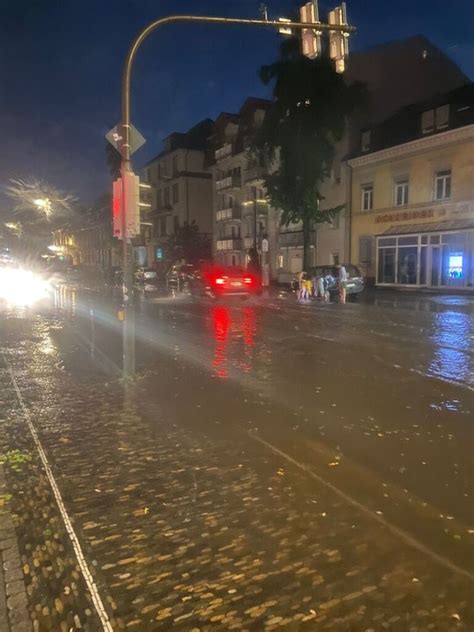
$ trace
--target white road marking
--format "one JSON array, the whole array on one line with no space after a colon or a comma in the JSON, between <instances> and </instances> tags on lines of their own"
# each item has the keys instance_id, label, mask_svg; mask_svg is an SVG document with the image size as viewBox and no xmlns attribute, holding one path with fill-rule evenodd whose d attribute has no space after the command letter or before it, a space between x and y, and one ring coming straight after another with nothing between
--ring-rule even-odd
<instances>
[{"instance_id":1,"label":"white road marking","mask_svg":"<svg viewBox=\"0 0 474 632\"><path fill-rule=\"evenodd\" d=\"M63 501L62 496L49 463L48 459L32 421L28 409L25 404L13 371L3 352L2 356L8 371L21 408L28 427L39 454L42 463L62 518L67 532L71 541L77 560L87 587L90 593L98 616L105 632L113 632L113 628L96 584L89 569L78 538L75 532L70 518Z\"/></svg>"},{"instance_id":2,"label":"white road marking","mask_svg":"<svg viewBox=\"0 0 474 632\"><path fill-rule=\"evenodd\" d=\"M443 566L453 572L464 576L473 581L474 575L467 570L460 567L445 557L437 553L412 536L407 532L392 524L378 514L311 470L308 466L298 461L272 444L251 431L246 431L249 437L265 446L270 450L303 471L324 486L329 489L344 501L382 525L394 535L400 539L409 546L416 549L435 562Z\"/></svg>"}]
</instances>

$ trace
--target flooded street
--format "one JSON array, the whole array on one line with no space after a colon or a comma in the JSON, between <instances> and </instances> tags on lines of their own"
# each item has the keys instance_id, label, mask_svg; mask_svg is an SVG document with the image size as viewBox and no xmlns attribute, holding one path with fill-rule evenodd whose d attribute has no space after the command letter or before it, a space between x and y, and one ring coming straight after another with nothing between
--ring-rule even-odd
<instances>
[{"instance_id":1,"label":"flooded street","mask_svg":"<svg viewBox=\"0 0 474 632\"><path fill-rule=\"evenodd\" d=\"M68 630L79 622L85 630L396 630L472 630L474 623L472 608L473 540L474 297L369 293L359 303L299 305L291 294L241 301L196 301L182 295L137 301L138 379L125 390L120 382L121 330L115 298L63 286L56 291L53 304L36 313L4 310L0 316L2 348L1 391L3 418L0 453L17 451L26 456L17 468L4 458L7 483L16 491L7 503L15 519L31 615L38 630ZM77 553L39 456L42 446L84 556L84 564L77 564ZM90 594L89 571L106 615Z\"/></svg>"}]
</instances>

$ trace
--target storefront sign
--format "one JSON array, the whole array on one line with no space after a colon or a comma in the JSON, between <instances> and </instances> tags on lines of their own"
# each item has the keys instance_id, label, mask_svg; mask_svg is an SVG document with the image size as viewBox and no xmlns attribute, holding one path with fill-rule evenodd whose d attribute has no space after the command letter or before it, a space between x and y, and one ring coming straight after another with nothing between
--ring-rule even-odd
<instances>
[{"instance_id":1,"label":"storefront sign","mask_svg":"<svg viewBox=\"0 0 474 632\"><path fill-rule=\"evenodd\" d=\"M385 223L401 221L405 221L419 219L434 218L434 209L423 209L425 210L405 211L406 212L389 213L377 216L375 219L375 223Z\"/></svg>"}]
</instances>

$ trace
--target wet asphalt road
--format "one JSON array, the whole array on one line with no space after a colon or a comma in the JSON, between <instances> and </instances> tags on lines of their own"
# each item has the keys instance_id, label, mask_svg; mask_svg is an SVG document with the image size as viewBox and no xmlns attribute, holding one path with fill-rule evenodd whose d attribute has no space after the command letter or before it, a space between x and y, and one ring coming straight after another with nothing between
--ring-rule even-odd
<instances>
[{"instance_id":1,"label":"wet asphalt road","mask_svg":"<svg viewBox=\"0 0 474 632\"><path fill-rule=\"evenodd\" d=\"M3 345L65 493L67 506L79 526L90 560L95 560L101 588L111 604L116 629L223 629L446 630L471 629L472 521L474 375L474 299L466 297L374 295L359 303L343 305L298 305L291 295L249 301L195 302L186 297L163 297L138 303L137 329L140 378L125 398L112 372L120 362L120 326L115 315L116 302L99 294L61 288L56 295L56 307L38 316L11 314L3 321ZM4 443L23 441L21 414L14 412ZM88 604L75 606L89 629L99 629ZM25 557L28 538L39 538L23 519ZM41 476L32 462L28 477ZM14 393L7 399L14 409ZM44 581L38 591L48 591Z\"/></svg>"}]
</instances>

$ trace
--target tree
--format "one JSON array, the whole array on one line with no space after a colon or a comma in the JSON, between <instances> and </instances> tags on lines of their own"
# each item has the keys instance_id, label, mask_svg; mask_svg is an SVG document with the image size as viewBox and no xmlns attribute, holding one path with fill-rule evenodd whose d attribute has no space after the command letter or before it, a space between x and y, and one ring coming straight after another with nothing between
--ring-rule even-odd
<instances>
[{"instance_id":1,"label":"tree","mask_svg":"<svg viewBox=\"0 0 474 632\"><path fill-rule=\"evenodd\" d=\"M25 180L21 179L11 179L9 184L3 187L5 193L12 203L8 207L4 207L0 214L3 241L7 243L23 256L37 256L51 241L51 233L57 228L77 217L79 213L78 199L69 194L65 193L38 179Z\"/></svg>"},{"instance_id":2,"label":"tree","mask_svg":"<svg viewBox=\"0 0 474 632\"><path fill-rule=\"evenodd\" d=\"M173 261L184 259L190 263L196 263L202 260L209 260L211 257L211 240L209 235L200 233L198 226L194 220L190 223L185 222L182 226L177 227L174 234L169 237L166 249L168 257Z\"/></svg>"},{"instance_id":3,"label":"tree","mask_svg":"<svg viewBox=\"0 0 474 632\"><path fill-rule=\"evenodd\" d=\"M110 174L114 180L119 179L121 172L121 156L120 152L107 141L105 149L106 157L106 163Z\"/></svg>"},{"instance_id":4,"label":"tree","mask_svg":"<svg viewBox=\"0 0 474 632\"><path fill-rule=\"evenodd\" d=\"M315 224L330 221L345 207L324 208L321 185L330 175L335 155L336 143L343 138L347 116L358 106L364 104L366 92L365 87L359 83L348 85L342 75L336 73L330 60L322 57L312 61L301 54L299 39L289 39L282 44L279 61L261 68L260 75L264 84L273 83L273 103L255 140L253 150L270 167L264 183L272 206L281 210L281 225L302 222L304 251L303 265L306 269L309 264L310 241L311 229Z\"/></svg>"}]
</instances>

